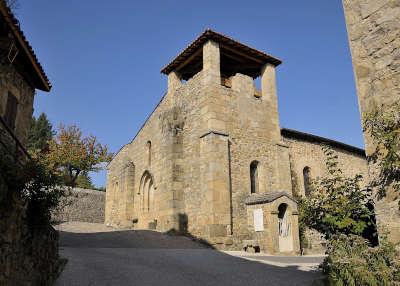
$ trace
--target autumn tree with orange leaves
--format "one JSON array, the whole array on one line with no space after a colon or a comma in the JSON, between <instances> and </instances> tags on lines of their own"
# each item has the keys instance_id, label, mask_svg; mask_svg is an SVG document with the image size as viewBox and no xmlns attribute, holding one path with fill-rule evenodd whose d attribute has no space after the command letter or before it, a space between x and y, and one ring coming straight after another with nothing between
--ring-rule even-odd
<instances>
[{"instance_id":1,"label":"autumn tree with orange leaves","mask_svg":"<svg viewBox=\"0 0 400 286\"><path fill-rule=\"evenodd\" d=\"M96 137L91 135L87 137L83 137L80 129L76 126L68 126L60 125L57 133L49 143L49 150L46 154L44 159L46 162L47 166L64 176L66 185L75 187L78 176L82 174L86 175L90 172L95 172L102 169L101 163L110 162L112 158L113 154L108 151L108 147L99 143Z\"/></svg>"}]
</instances>

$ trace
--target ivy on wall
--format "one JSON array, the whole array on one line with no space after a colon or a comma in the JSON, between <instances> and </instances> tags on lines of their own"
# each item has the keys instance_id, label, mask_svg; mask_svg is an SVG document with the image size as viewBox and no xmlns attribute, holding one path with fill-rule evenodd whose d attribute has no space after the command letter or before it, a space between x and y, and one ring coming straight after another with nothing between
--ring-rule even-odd
<instances>
[{"instance_id":1,"label":"ivy on wall","mask_svg":"<svg viewBox=\"0 0 400 286\"><path fill-rule=\"evenodd\" d=\"M363 129L372 139L375 149L373 153L367 156L368 161L378 167L378 174L372 178L371 185L379 190L378 194L381 198L387 195L388 188L391 188L397 192L400 192L400 101L397 101L388 106L383 105L376 107L369 113L364 116L363 121Z\"/></svg>"}]
</instances>

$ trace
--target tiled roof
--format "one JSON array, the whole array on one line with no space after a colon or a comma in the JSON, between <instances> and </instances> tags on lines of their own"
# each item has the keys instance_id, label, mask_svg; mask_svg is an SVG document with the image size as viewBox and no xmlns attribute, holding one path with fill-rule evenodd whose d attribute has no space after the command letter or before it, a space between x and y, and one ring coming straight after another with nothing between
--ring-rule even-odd
<instances>
[{"instance_id":1,"label":"tiled roof","mask_svg":"<svg viewBox=\"0 0 400 286\"><path fill-rule=\"evenodd\" d=\"M245 203L247 205L259 204L264 203L268 203L274 201L279 198L283 196L285 196L294 201L295 201L290 195L285 192L281 191L282 192L272 192L260 193L252 194L246 198Z\"/></svg>"},{"instance_id":2,"label":"tiled roof","mask_svg":"<svg viewBox=\"0 0 400 286\"><path fill-rule=\"evenodd\" d=\"M33 68L37 74L40 79L40 83L37 83L35 87L42 90L46 91L50 91L51 87L51 84L48 79L44 71L35 54L33 49L26 38L23 32L20 28L19 21L15 17L11 10L6 6L3 1L0 1L0 11L1 15L4 19L7 25L10 29L13 35L32 65Z\"/></svg>"},{"instance_id":3,"label":"tiled roof","mask_svg":"<svg viewBox=\"0 0 400 286\"><path fill-rule=\"evenodd\" d=\"M281 128L281 135L285 138L292 138L299 139L311 142L315 142L329 145L329 146L348 151L349 152L354 153L360 156L365 157L365 150L360 148L327 138L322 137L307 133L302 132L295 130L285 128Z\"/></svg>"},{"instance_id":4,"label":"tiled roof","mask_svg":"<svg viewBox=\"0 0 400 286\"><path fill-rule=\"evenodd\" d=\"M278 59L261 51L255 49L241 43L229 37L222 34L216 32L210 29L207 29L195 40L184 49L177 57L164 67L162 68L161 73L168 74L183 62L187 59L203 45L206 41L211 40L229 46L242 52L243 53L262 61L266 63L270 63L276 66L282 63L281 60Z\"/></svg>"}]
</instances>

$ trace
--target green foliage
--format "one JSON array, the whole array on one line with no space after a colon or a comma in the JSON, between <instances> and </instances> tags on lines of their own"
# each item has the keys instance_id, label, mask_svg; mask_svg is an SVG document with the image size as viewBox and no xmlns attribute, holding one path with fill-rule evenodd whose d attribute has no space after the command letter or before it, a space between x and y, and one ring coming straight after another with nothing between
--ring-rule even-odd
<instances>
[{"instance_id":1,"label":"green foliage","mask_svg":"<svg viewBox=\"0 0 400 286\"><path fill-rule=\"evenodd\" d=\"M299 213L298 218L299 238L300 244L300 248L303 249L308 248L309 244L309 242L305 234L306 233L307 225L305 214L306 209L304 205L304 202L301 196L298 192L293 192L294 199L298 202L298 211ZM299 188L295 185L294 190L296 190ZM292 173L292 178L294 177Z\"/></svg>"},{"instance_id":2,"label":"green foliage","mask_svg":"<svg viewBox=\"0 0 400 286\"><path fill-rule=\"evenodd\" d=\"M61 198L64 194L63 190L59 188L60 178L39 161L35 159L29 160L20 164L16 163L13 158L0 152L1 157L0 162L0 172L1 180L6 185L5 194L2 195L1 203L7 207L11 207L10 202L17 200L27 204L27 215L30 220L30 226L41 225L47 225L50 221L51 215L51 211L57 207Z\"/></svg>"},{"instance_id":3,"label":"green foliage","mask_svg":"<svg viewBox=\"0 0 400 286\"><path fill-rule=\"evenodd\" d=\"M371 112L366 115L363 119L363 124L364 130L372 139L375 146L375 151L366 158L372 163L376 163L379 168L379 175L374 177L372 184L373 187L378 187L380 196L385 196L387 187L392 186L396 191L400 191L400 100L388 106L381 106L376 108Z\"/></svg>"},{"instance_id":4,"label":"green foliage","mask_svg":"<svg viewBox=\"0 0 400 286\"><path fill-rule=\"evenodd\" d=\"M326 146L323 149L326 156L326 165L328 173L327 176L314 180L311 189L310 195L301 199L299 203L300 215L299 220L306 225L324 234L327 239L337 234L350 234L361 235L369 225L374 223L372 219L373 215L366 205L370 200L370 192L367 190L361 190L360 184L362 177L360 174L350 178L343 176L342 172L338 166L337 155L333 150Z\"/></svg>"},{"instance_id":5,"label":"green foliage","mask_svg":"<svg viewBox=\"0 0 400 286\"><path fill-rule=\"evenodd\" d=\"M389 242L384 238L381 241L380 246L376 247L370 247L367 242L359 236L351 235L347 236L343 235L338 235L333 237L329 242L328 251L328 256L322 265L323 272L327 275L327 279L328 285L343 286L373 286L400 285L400 264L399 255L395 250L394 245Z\"/></svg>"},{"instance_id":6,"label":"green foliage","mask_svg":"<svg viewBox=\"0 0 400 286\"><path fill-rule=\"evenodd\" d=\"M45 113L43 113L36 119L33 115L30 129L28 135L28 141L27 148L32 152L38 152L36 151L42 152L48 150L48 143L52 138L55 133L52 128L52 125L48 119Z\"/></svg>"},{"instance_id":7,"label":"green foliage","mask_svg":"<svg viewBox=\"0 0 400 286\"><path fill-rule=\"evenodd\" d=\"M309 242L306 236L307 222L308 218L306 217L306 213L308 212L304 211L308 209L303 205L305 204L303 200L304 199L298 198L298 213L299 211L298 220L299 235L300 247L301 249L305 249L309 247Z\"/></svg>"},{"instance_id":8,"label":"green foliage","mask_svg":"<svg viewBox=\"0 0 400 286\"><path fill-rule=\"evenodd\" d=\"M92 183L92 181L88 173L84 172L77 177L76 183L75 181L77 187L88 189L95 189L95 188Z\"/></svg>"}]
</instances>

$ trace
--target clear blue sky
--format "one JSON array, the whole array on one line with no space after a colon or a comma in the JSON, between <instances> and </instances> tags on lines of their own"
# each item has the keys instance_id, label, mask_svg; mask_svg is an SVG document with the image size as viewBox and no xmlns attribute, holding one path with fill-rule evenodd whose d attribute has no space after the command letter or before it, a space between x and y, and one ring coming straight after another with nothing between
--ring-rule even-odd
<instances>
[{"instance_id":1,"label":"clear blue sky","mask_svg":"<svg viewBox=\"0 0 400 286\"><path fill-rule=\"evenodd\" d=\"M282 59L284 63L278 68L277 76L280 118L281 126L307 132L363 147L360 120L344 18L340 0L222 1L189 1L73 0L65 1L43 0L20 0L20 8L16 11L22 27L53 85L50 94L38 92L35 101L35 115L45 112L56 127L59 123L78 125L86 134L94 134L114 152L131 140L167 88L166 77L160 74L160 69L206 28L211 28ZM93 175L94 183L100 186L105 184L105 173Z\"/></svg>"}]
</instances>

